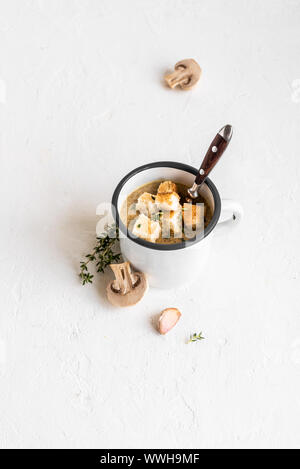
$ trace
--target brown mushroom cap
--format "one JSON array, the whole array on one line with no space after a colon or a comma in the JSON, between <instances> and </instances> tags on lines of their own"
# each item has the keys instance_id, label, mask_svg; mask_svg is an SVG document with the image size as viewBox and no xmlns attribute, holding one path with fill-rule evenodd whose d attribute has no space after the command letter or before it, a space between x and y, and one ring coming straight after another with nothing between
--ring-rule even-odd
<instances>
[{"instance_id":1,"label":"brown mushroom cap","mask_svg":"<svg viewBox=\"0 0 300 469\"><path fill-rule=\"evenodd\" d=\"M148 282L145 274L138 272L132 273L131 270L130 263L128 262L122 264L110 265L115 275L116 279L107 285L107 296L110 303L117 307L126 307L136 305L144 296L148 289Z\"/></svg>"},{"instance_id":2,"label":"brown mushroom cap","mask_svg":"<svg viewBox=\"0 0 300 469\"><path fill-rule=\"evenodd\" d=\"M184 69L187 73L188 75L188 79L186 83L182 83L181 86L184 89L190 89L195 86L198 82L201 76L202 72L201 68L197 62L193 59L187 59L177 63L175 66L175 70L180 70Z\"/></svg>"},{"instance_id":3,"label":"brown mushroom cap","mask_svg":"<svg viewBox=\"0 0 300 469\"><path fill-rule=\"evenodd\" d=\"M183 90L189 90L193 88L198 82L201 76L202 72L201 68L197 62L193 59L186 59L179 62L175 65L175 72L166 76L165 79L168 85L172 88L174 88L179 85Z\"/></svg>"}]
</instances>

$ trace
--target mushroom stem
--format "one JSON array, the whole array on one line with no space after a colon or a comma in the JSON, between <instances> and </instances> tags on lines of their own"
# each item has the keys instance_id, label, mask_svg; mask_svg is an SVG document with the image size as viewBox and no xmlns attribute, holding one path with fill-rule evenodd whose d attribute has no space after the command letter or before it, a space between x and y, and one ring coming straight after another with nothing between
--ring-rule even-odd
<instances>
[{"instance_id":1,"label":"mushroom stem","mask_svg":"<svg viewBox=\"0 0 300 469\"><path fill-rule=\"evenodd\" d=\"M133 289L135 285L138 280L137 276L132 274L130 264L131 263L127 262L123 264L117 264L111 265L111 269L112 269L115 275L116 279L112 286L115 291L122 295L126 295L129 291Z\"/></svg>"},{"instance_id":2,"label":"mushroom stem","mask_svg":"<svg viewBox=\"0 0 300 469\"><path fill-rule=\"evenodd\" d=\"M187 73L187 70L183 68L180 68L174 72L173 73L166 76L165 79L169 86L173 89L177 86L180 85L184 85L188 84L189 80L189 77Z\"/></svg>"},{"instance_id":3,"label":"mushroom stem","mask_svg":"<svg viewBox=\"0 0 300 469\"><path fill-rule=\"evenodd\" d=\"M148 284L146 275L140 272L132 273L130 263L127 262L123 264L111 265L111 267L115 275L115 280L109 283L107 287L107 296L110 303L117 307L126 307L136 305L144 296L148 289Z\"/></svg>"},{"instance_id":4,"label":"mushroom stem","mask_svg":"<svg viewBox=\"0 0 300 469\"><path fill-rule=\"evenodd\" d=\"M174 88L179 85L182 89L187 90L192 89L196 85L199 80L201 76L201 69L198 63L193 59L186 59L179 62L175 65L175 72L172 73L165 76L165 80L169 87Z\"/></svg>"}]
</instances>

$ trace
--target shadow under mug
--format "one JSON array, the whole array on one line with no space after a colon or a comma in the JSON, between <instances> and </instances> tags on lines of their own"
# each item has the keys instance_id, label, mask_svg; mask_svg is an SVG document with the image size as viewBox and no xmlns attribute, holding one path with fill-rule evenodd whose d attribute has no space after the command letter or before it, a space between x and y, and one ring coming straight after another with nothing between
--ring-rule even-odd
<instances>
[{"instance_id":1,"label":"shadow under mug","mask_svg":"<svg viewBox=\"0 0 300 469\"><path fill-rule=\"evenodd\" d=\"M113 216L120 229L120 239L121 251L124 259L130 262L135 270L143 272L147 274L150 286L167 289L175 287L177 288L191 281L190 276L186 273L193 271L193 279L197 278L202 272L208 260L213 234L230 229L238 225L243 215L241 204L231 200L221 200L218 190L211 180L207 178L200 191L210 208L213 215L211 221L204 231L201 237L174 244L162 244L152 243L132 235L124 224L120 216L121 209L128 196L135 190L144 184L159 180L169 180L191 187L198 172L196 168L182 163L172 162L157 162L144 165L132 171L122 179L116 188L112 200ZM224 221L219 221L221 216Z\"/></svg>"}]
</instances>

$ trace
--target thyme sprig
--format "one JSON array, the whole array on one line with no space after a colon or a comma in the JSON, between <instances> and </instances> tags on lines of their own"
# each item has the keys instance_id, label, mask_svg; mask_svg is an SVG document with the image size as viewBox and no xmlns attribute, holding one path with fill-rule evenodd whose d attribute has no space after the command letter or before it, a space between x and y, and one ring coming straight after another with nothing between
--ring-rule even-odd
<instances>
[{"instance_id":1,"label":"thyme sprig","mask_svg":"<svg viewBox=\"0 0 300 469\"><path fill-rule=\"evenodd\" d=\"M202 332L198 333L200 334L194 333L194 334L190 336L190 340L187 342L188 344L193 343L199 341L205 340L206 339L202 336Z\"/></svg>"},{"instance_id":2,"label":"thyme sprig","mask_svg":"<svg viewBox=\"0 0 300 469\"><path fill-rule=\"evenodd\" d=\"M89 264L96 261L96 269L98 273L104 273L106 267L113 263L120 262L121 254L114 251L115 244L119 239L119 229L114 225L111 226L107 226L105 232L97 238L97 243L91 254L86 255L86 261L80 263L80 268L81 270L79 276L81 280L83 285L89 284L93 283L94 275L91 275L88 268Z\"/></svg>"}]
</instances>

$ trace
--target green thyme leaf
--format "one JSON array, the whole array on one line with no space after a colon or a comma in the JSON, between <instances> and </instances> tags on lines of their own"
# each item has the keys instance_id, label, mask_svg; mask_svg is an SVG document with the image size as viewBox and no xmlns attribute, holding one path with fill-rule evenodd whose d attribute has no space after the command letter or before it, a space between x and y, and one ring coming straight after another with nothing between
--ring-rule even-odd
<instances>
[{"instance_id":1,"label":"green thyme leaf","mask_svg":"<svg viewBox=\"0 0 300 469\"><path fill-rule=\"evenodd\" d=\"M196 333L195 333L190 336L190 340L187 342L188 344L193 343L199 341L205 340L206 339L202 336L202 332L198 334Z\"/></svg>"},{"instance_id":2,"label":"green thyme leaf","mask_svg":"<svg viewBox=\"0 0 300 469\"><path fill-rule=\"evenodd\" d=\"M97 261L96 264L96 270L100 273L104 273L106 267L113 263L120 262L121 254L114 251L116 243L119 241L119 229L114 225L111 226L107 226L105 232L99 237L97 237L97 243L92 253L86 256L87 262L80 262L80 272L79 276L82 282L82 285L90 284L93 283L94 275L89 274L88 265L89 263Z\"/></svg>"}]
</instances>

